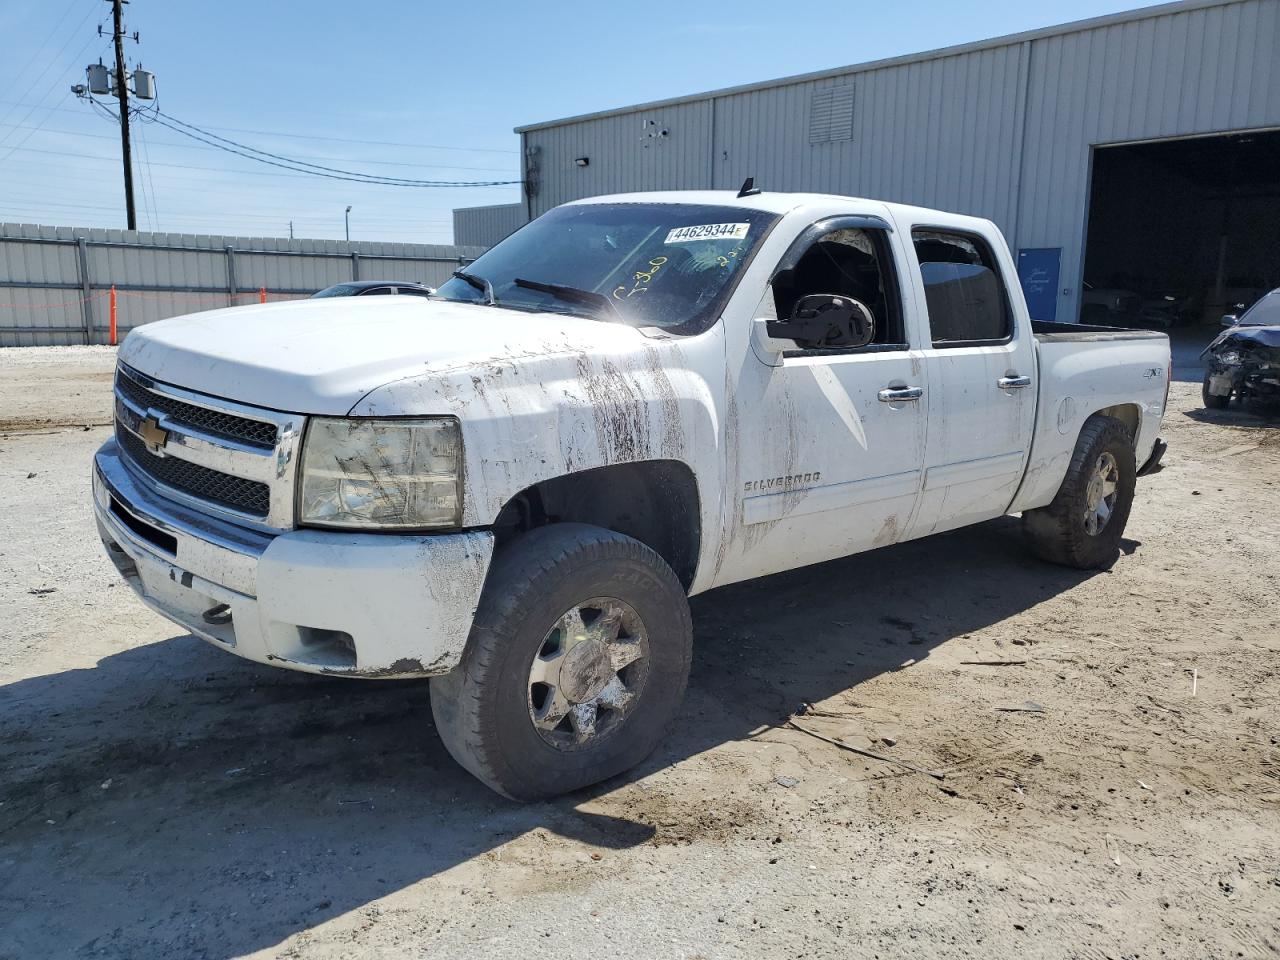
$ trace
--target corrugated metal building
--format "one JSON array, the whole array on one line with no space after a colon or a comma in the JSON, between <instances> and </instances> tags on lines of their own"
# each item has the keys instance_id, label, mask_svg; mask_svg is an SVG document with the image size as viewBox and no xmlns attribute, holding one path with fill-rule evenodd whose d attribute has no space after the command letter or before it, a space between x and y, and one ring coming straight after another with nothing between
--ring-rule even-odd
<instances>
[{"instance_id":1,"label":"corrugated metal building","mask_svg":"<svg viewBox=\"0 0 1280 960\"><path fill-rule=\"evenodd\" d=\"M1099 320L1113 290L1129 294L1126 309L1167 298L1206 316L1257 286L1280 285L1280 61L1280 0L1188 0L977 43L517 128L526 162L525 220L568 200L620 191L738 187L748 175L766 190L830 192L911 203L988 217L1000 224L1019 256L1033 312L1046 319L1086 316ZM482 237L467 232L476 211L463 212L457 243L493 243L497 230Z\"/></svg>"},{"instance_id":2,"label":"corrugated metal building","mask_svg":"<svg viewBox=\"0 0 1280 960\"><path fill-rule=\"evenodd\" d=\"M462 236L472 238L466 241L466 245L488 247L492 246L528 221L526 204L519 203L453 209L453 228L455 238Z\"/></svg>"}]
</instances>

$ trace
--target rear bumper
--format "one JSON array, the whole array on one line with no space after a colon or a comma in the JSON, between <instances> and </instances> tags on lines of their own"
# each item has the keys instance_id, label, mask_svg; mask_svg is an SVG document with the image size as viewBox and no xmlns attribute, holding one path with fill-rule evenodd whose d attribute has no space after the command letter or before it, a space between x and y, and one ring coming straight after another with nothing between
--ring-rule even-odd
<instances>
[{"instance_id":1,"label":"rear bumper","mask_svg":"<svg viewBox=\"0 0 1280 960\"><path fill-rule=\"evenodd\" d=\"M449 672L461 658L493 550L492 533L476 532L429 536L350 534L303 530L272 536L226 523L158 497L136 481L121 460L113 438L96 453L93 475L94 512L107 555L147 606L218 647L253 661L308 672L372 678L417 677Z\"/></svg>"},{"instance_id":2,"label":"rear bumper","mask_svg":"<svg viewBox=\"0 0 1280 960\"><path fill-rule=\"evenodd\" d=\"M1157 438L1151 453L1147 460L1139 469L1137 473L1137 477L1142 477L1147 475L1157 469L1164 454L1167 450L1168 444L1163 439Z\"/></svg>"}]
</instances>

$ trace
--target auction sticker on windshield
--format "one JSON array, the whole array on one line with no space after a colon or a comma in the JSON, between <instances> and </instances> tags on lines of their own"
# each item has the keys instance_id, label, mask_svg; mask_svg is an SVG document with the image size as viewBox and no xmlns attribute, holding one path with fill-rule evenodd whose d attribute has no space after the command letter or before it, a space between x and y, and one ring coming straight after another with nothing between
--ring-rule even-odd
<instances>
[{"instance_id":1,"label":"auction sticker on windshield","mask_svg":"<svg viewBox=\"0 0 1280 960\"><path fill-rule=\"evenodd\" d=\"M664 243L668 244L709 240L739 240L747 238L750 223L720 223L689 226L672 229L667 235Z\"/></svg>"}]
</instances>

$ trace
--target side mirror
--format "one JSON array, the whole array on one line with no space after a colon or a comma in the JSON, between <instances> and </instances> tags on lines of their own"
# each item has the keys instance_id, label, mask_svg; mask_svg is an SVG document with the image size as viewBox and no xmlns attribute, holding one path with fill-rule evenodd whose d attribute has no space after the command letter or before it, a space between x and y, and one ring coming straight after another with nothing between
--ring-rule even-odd
<instances>
[{"instance_id":1,"label":"side mirror","mask_svg":"<svg viewBox=\"0 0 1280 960\"><path fill-rule=\"evenodd\" d=\"M1231 327L1238 324L1238 315L1234 314L1222 315L1221 324L1224 327Z\"/></svg>"},{"instance_id":2,"label":"side mirror","mask_svg":"<svg viewBox=\"0 0 1280 960\"><path fill-rule=\"evenodd\" d=\"M828 294L813 294L802 297L796 304L790 318L766 321L766 329L769 337L793 340L803 348L859 348L871 343L875 335L874 318L869 308L860 301L844 296Z\"/></svg>"}]
</instances>

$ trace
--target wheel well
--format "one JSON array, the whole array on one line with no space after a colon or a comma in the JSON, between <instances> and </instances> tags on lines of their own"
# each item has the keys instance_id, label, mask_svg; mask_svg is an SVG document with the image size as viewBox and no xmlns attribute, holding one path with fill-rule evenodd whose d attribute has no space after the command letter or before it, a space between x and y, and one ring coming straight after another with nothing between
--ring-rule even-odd
<instances>
[{"instance_id":1,"label":"wheel well","mask_svg":"<svg viewBox=\"0 0 1280 960\"><path fill-rule=\"evenodd\" d=\"M692 471L682 461L658 460L606 466L545 480L520 492L503 507L493 525L498 547L530 529L553 523L575 522L592 524L630 536L651 548L667 562L686 589L691 586L697 565L701 539L698 491Z\"/></svg>"},{"instance_id":2,"label":"wheel well","mask_svg":"<svg viewBox=\"0 0 1280 960\"><path fill-rule=\"evenodd\" d=\"M1141 408L1135 404L1120 404L1103 408L1094 412L1089 419L1101 416L1111 417L1120 421L1126 426L1132 440L1136 443L1141 422Z\"/></svg>"}]
</instances>

